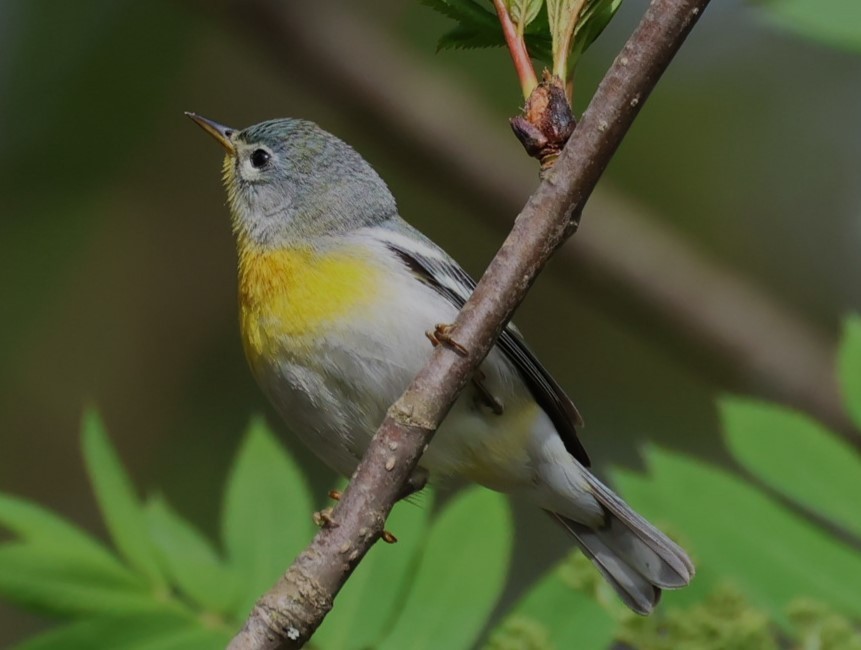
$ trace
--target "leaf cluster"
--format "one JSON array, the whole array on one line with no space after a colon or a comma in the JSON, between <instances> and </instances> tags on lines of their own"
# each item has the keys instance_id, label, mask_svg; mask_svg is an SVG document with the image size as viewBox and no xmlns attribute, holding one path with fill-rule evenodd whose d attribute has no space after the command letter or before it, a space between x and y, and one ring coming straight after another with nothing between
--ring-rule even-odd
<instances>
[{"instance_id":1,"label":"leaf cluster","mask_svg":"<svg viewBox=\"0 0 861 650\"><path fill-rule=\"evenodd\" d=\"M564 80L573 69L582 54L602 32L621 4L621 0L506 0L505 5L519 33L523 35L529 54L549 66ZM438 40L438 50L483 48L505 46L505 41L500 23L490 3L473 0L420 0L423 4L455 21L456 25Z\"/></svg>"},{"instance_id":2,"label":"leaf cluster","mask_svg":"<svg viewBox=\"0 0 861 650\"><path fill-rule=\"evenodd\" d=\"M769 650L782 649L860 650L861 528L856 497L861 491L861 458L818 422L788 409L740 398L725 398L719 405L728 448L754 481L679 454L653 448L646 450L648 474L617 470L613 478L632 505L675 535L693 554L699 573L690 588L666 594L664 605L647 620L628 613L583 555L573 555L536 582L487 636L483 650L600 650L617 641L641 650ZM226 483L219 546L212 543L157 495L139 500L97 416L85 416L82 438L86 464L113 548L43 508L10 496L0 494L0 525L15 536L0 545L0 598L59 620L59 626L17 645L15 650L223 649L254 603L311 537L313 501L300 470L260 420L250 426ZM374 547L338 596L335 608L312 640L313 647L328 650L471 649L481 641L504 587L514 531L504 497L476 488L465 491L433 513L433 494L426 494L421 506L399 503L387 524L402 541ZM861 318L848 319L837 365L848 411L861 427ZM798 513L812 510L827 529Z\"/></svg>"},{"instance_id":3,"label":"leaf cluster","mask_svg":"<svg viewBox=\"0 0 861 650\"><path fill-rule=\"evenodd\" d=\"M497 17L488 4L477 0L420 0L422 4L429 7L453 20L457 23L453 28L441 36L437 45L438 51L450 49L475 49L505 46L505 41L501 27ZM523 34L529 51L532 56L548 64L552 64L552 46L546 9L542 6L529 24L524 26Z\"/></svg>"}]
</instances>

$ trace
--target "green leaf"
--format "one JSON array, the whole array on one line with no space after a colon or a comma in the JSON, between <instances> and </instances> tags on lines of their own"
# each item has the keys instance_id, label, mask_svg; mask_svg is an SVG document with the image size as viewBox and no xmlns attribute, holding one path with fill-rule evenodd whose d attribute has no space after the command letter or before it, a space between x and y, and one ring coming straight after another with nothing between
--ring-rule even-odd
<instances>
[{"instance_id":1,"label":"green leaf","mask_svg":"<svg viewBox=\"0 0 861 650\"><path fill-rule=\"evenodd\" d=\"M725 398L719 403L726 439L732 453L746 469L783 494L861 537L861 523L859 501L861 494L861 460L855 450L819 423L800 413L778 406L741 398Z\"/></svg>"},{"instance_id":2,"label":"green leaf","mask_svg":"<svg viewBox=\"0 0 861 650\"><path fill-rule=\"evenodd\" d=\"M553 60L554 72L564 80L567 74L567 70L560 70L562 63L566 60L572 44L573 34L580 16L575 14L583 11L582 0L547 0L548 25L552 41Z\"/></svg>"},{"instance_id":3,"label":"green leaf","mask_svg":"<svg viewBox=\"0 0 861 650\"><path fill-rule=\"evenodd\" d=\"M143 509L134 492L133 486L108 438L101 421L95 411L87 411L84 416L83 427L83 451L90 479L107 528L118 550L131 566L142 574L156 587L165 588L165 581L158 562L155 549L149 538Z\"/></svg>"},{"instance_id":4,"label":"green leaf","mask_svg":"<svg viewBox=\"0 0 861 650\"><path fill-rule=\"evenodd\" d=\"M600 35L615 15L621 4L622 0L589 0L575 29L571 52L568 59L569 69L574 69L578 63L582 55Z\"/></svg>"},{"instance_id":5,"label":"green leaf","mask_svg":"<svg viewBox=\"0 0 861 650\"><path fill-rule=\"evenodd\" d=\"M761 5L767 17L780 26L793 31L805 37L839 48L861 51L861 4L855 0L772 0Z\"/></svg>"},{"instance_id":6,"label":"green leaf","mask_svg":"<svg viewBox=\"0 0 861 650\"><path fill-rule=\"evenodd\" d=\"M527 641L523 639L518 640L518 646L545 648L551 643L554 649L575 648L579 650L603 650L609 647L613 641L616 622L596 601L585 594L574 590L564 582L558 569L551 571L532 588L517 604L493 635L495 643L489 644L487 650L506 647L514 647L511 643L521 635L531 637L532 646L526 646Z\"/></svg>"},{"instance_id":7,"label":"green leaf","mask_svg":"<svg viewBox=\"0 0 861 650\"><path fill-rule=\"evenodd\" d=\"M420 0L423 4L452 19L458 23L456 27L442 36L437 45L437 50L460 48L479 48L501 46L505 43L496 15L473 0Z\"/></svg>"},{"instance_id":8,"label":"green leaf","mask_svg":"<svg viewBox=\"0 0 861 650\"><path fill-rule=\"evenodd\" d=\"M838 375L843 396L846 407L856 426L861 430L861 316L853 315L845 320L843 333L838 356Z\"/></svg>"},{"instance_id":9,"label":"green leaf","mask_svg":"<svg viewBox=\"0 0 861 650\"><path fill-rule=\"evenodd\" d=\"M98 566L101 571L113 574L119 579L135 581L135 576L100 543L86 533L45 509L32 503L8 495L0 494L0 525L7 528L22 540L34 545L49 549L54 548L79 556L90 565Z\"/></svg>"},{"instance_id":10,"label":"green leaf","mask_svg":"<svg viewBox=\"0 0 861 650\"><path fill-rule=\"evenodd\" d=\"M474 49L494 47L500 47L504 45L504 41L500 38L501 34L490 33L472 28L459 25L443 35L439 40L437 44L437 51L441 51L451 49Z\"/></svg>"},{"instance_id":11,"label":"green leaf","mask_svg":"<svg viewBox=\"0 0 861 650\"><path fill-rule=\"evenodd\" d=\"M146 512L150 533L159 552L164 568L174 584L193 601L205 609L220 613L228 613L236 605L239 577L223 563L209 541L190 524L173 511L162 498L154 498L148 505Z\"/></svg>"},{"instance_id":12,"label":"green leaf","mask_svg":"<svg viewBox=\"0 0 861 650\"><path fill-rule=\"evenodd\" d=\"M224 542L229 562L242 580L236 614L244 618L258 597L276 582L297 554L312 538L314 531L312 520L313 504L302 472L277 441L261 419L256 419L251 423L228 480L222 521Z\"/></svg>"},{"instance_id":13,"label":"green leaf","mask_svg":"<svg viewBox=\"0 0 861 650\"><path fill-rule=\"evenodd\" d=\"M116 617L89 619L51 630L15 646L15 650L222 650L230 640L229 633L215 629L208 629L189 617L172 614L159 613L138 615L131 617Z\"/></svg>"},{"instance_id":14,"label":"green leaf","mask_svg":"<svg viewBox=\"0 0 861 650\"><path fill-rule=\"evenodd\" d=\"M503 0L511 20L517 28L519 33L523 33L526 27L535 20L543 4L544 0Z\"/></svg>"},{"instance_id":15,"label":"green leaf","mask_svg":"<svg viewBox=\"0 0 861 650\"><path fill-rule=\"evenodd\" d=\"M78 555L73 550L65 553L52 549L17 543L11 543L0 546L0 594L9 601L29 609L61 615L74 615L100 613L115 614L176 608L163 595L156 595L150 587L140 582L118 579L114 571L104 572L101 564L90 564L86 555Z\"/></svg>"},{"instance_id":16,"label":"green leaf","mask_svg":"<svg viewBox=\"0 0 861 650\"><path fill-rule=\"evenodd\" d=\"M420 0L421 3L462 24L472 26L482 31L493 32L501 32L496 14L492 12L474 0Z\"/></svg>"},{"instance_id":17,"label":"green leaf","mask_svg":"<svg viewBox=\"0 0 861 650\"><path fill-rule=\"evenodd\" d=\"M364 558L337 597L333 609L313 638L314 643L327 650L358 650L376 646L391 626L411 586L419 548L423 546L433 497L428 487L422 493L421 505L403 501L396 505L385 526L399 538L396 544L377 543Z\"/></svg>"},{"instance_id":18,"label":"green leaf","mask_svg":"<svg viewBox=\"0 0 861 650\"><path fill-rule=\"evenodd\" d=\"M504 496L479 488L472 488L457 497L442 511L430 530L424 555L400 616L389 634L380 646L380 650L428 650L442 648L457 650L473 647L505 584L513 536L511 517Z\"/></svg>"},{"instance_id":19,"label":"green leaf","mask_svg":"<svg viewBox=\"0 0 861 650\"><path fill-rule=\"evenodd\" d=\"M614 471L616 482L632 505L653 521L671 521L692 544L700 563L740 585L755 603L768 608L779 621L785 622L785 608L794 597L802 595L829 603L843 612L858 614L861 608L857 585L861 583L861 556L788 511L741 480L704 463L662 450L649 449L646 455L650 471L648 478L628 471Z\"/></svg>"},{"instance_id":20,"label":"green leaf","mask_svg":"<svg viewBox=\"0 0 861 650\"><path fill-rule=\"evenodd\" d=\"M499 47L505 46L505 40L496 14L490 11L473 0L419 0L423 4L456 21L458 25L441 37L436 50ZM548 62L551 62L551 42L547 25L547 15L543 3L539 3L540 9L534 19L525 29L524 37L530 55Z\"/></svg>"}]
</instances>

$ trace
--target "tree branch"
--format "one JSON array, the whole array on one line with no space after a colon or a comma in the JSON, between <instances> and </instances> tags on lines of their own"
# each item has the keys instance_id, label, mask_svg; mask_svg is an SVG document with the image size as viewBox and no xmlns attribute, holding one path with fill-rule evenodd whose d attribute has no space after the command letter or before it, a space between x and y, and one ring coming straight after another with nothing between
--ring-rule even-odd
<instances>
[{"instance_id":1,"label":"tree branch","mask_svg":"<svg viewBox=\"0 0 861 650\"><path fill-rule=\"evenodd\" d=\"M421 455L440 422L517 307L549 257L576 228L583 205L656 82L707 4L709 0L653 0L643 19L608 72L555 166L549 171L516 220L512 230L454 323L453 336L468 352L462 356L441 345L433 351L429 362L389 411L332 514L332 524L322 528L277 584L258 601L245 625L229 646L231 650L271 650L300 647L306 643L332 606L334 598L360 560L381 535L386 518L416 468Z\"/></svg>"}]
</instances>

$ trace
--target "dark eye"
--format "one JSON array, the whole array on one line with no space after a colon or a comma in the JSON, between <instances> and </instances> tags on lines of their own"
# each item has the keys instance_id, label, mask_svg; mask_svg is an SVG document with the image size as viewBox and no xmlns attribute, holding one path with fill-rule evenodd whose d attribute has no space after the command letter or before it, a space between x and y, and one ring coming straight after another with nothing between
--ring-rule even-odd
<instances>
[{"instance_id":1,"label":"dark eye","mask_svg":"<svg viewBox=\"0 0 861 650\"><path fill-rule=\"evenodd\" d=\"M253 151L250 157L250 161L253 167L257 169L260 169L266 166L269 162L271 158L270 154L263 149L258 149Z\"/></svg>"}]
</instances>

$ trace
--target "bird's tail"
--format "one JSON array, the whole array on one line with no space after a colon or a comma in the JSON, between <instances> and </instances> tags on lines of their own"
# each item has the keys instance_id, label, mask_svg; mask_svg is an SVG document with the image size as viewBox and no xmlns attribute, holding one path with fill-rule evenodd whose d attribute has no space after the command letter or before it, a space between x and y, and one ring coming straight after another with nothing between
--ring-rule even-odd
<instances>
[{"instance_id":1,"label":"bird's tail","mask_svg":"<svg viewBox=\"0 0 861 650\"><path fill-rule=\"evenodd\" d=\"M662 588L672 589L686 586L694 576L695 568L684 550L633 510L606 486L589 473L584 472L595 497L606 513L604 526L596 529L574 521L556 513L550 513L562 526L572 534L584 553L594 564L629 608L642 615L648 615L658 603Z\"/></svg>"}]
</instances>

